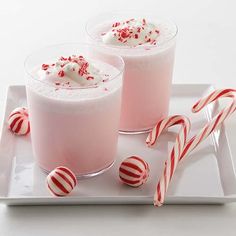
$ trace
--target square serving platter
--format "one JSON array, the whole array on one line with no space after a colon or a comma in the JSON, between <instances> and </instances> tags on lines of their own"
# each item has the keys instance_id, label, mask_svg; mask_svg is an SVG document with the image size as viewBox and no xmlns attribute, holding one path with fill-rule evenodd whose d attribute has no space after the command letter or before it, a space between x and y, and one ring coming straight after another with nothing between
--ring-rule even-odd
<instances>
[{"instance_id":1,"label":"square serving platter","mask_svg":"<svg viewBox=\"0 0 236 236\"><path fill-rule=\"evenodd\" d=\"M0 146L0 202L10 205L50 205L54 204L58 205L67 204L153 204L153 196L156 184L163 168L163 164L169 154L174 142L178 128L174 127L162 135L154 148L146 148L145 141L147 134L130 135L120 134L117 154L117 158L113 166L106 172L96 177L78 180L79 183L75 190L68 196L64 197L54 197L48 192L45 182L46 176L35 163L32 152L30 136L19 137L12 134L7 127L7 118L10 112L15 108L19 106L27 106L25 87L23 86L10 86L8 90ZM168 190L165 204L221 204L236 201L236 177L232 158L224 125L213 133L187 157L182 161L179 164ZM218 103L208 105L202 112L195 114L191 114L191 107L199 98L215 90L211 85L205 84L192 85L188 84L180 84L178 85L173 85L170 107L170 114L183 114L189 116L192 122L192 129L190 136L194 134L208 121L218 112ZM150 164L150 176L148 182L144 185L138 188L133 188L126 186L119 181L118 170L120 164L123 159L132 155L137 155L142 157Z\"/></svg>"}]
</instances>

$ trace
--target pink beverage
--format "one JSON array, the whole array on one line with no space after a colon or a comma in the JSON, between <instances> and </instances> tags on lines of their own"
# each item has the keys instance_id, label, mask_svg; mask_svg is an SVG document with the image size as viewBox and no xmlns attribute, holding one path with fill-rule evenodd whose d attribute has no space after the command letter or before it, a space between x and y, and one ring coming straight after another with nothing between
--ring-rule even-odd
<instances>
[{"instance_id":1,"label":"pink beverage","mask_svg":"<svg viewBox=\"0 0 236 236\"><path fill-rule=\"evenodd\" d=\"M100 53L95 57L89 52L96 50L90 45L74 44L70 44L50 47L49 47L29 56L26 62L26 67L28 80L27 87L27 97L31 127L31 135L34 154L36 161L41 168L47 172L59 166L65 166L72 170L78 177L89 176L93 176L109 168L113 163L116 157L121 100L122 75L124 64L122 58L115 56L110 56L109 60L111 64L97 57Z\"/></svg>"},{"instance_id":2,"label":"pink beverage","mask_svg":"<svg viewBox=\"0 0 236 236\"><path fill-rule=\"evenodd\" d=\"M171 22L157 19L150 15L146 16L144 15L136 17L135 14L112 13L112 14L100 16L90 20L87 25L87 31L90 41L95 42L101 46L107 53L111 53L122 56L125 63L125 67L123 87L122 104L120 127L120 131L129 132L143 132L148 130L154 126L160 119L168 115L169 103L171 88L175 49L175 37L177 33L177 27Z\"/></svg>"}]
</instances>

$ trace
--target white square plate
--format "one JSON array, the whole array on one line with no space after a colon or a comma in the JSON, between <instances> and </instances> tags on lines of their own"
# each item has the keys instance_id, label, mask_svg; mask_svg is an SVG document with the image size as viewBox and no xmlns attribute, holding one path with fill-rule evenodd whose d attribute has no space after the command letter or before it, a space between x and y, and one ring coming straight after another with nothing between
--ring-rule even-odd
<instances>
[{"instance_id":1,"label":"white square plate","mask_svg":"<svg viewBox=\"0 0 236 236\"><path fill-rule=\"evenodd\" d=\"M78 186L69 196L61 198L51 196L46 187L45 182L46 175L38 168L34 161L32 153L30 136L24 137L17 137L10 132L7 127L7 118L9 114L15 107L27 105L25 90L25 86L10 86L8 92L0 146L0 201L10 205L19 205L64 204L152 204L155 187L162 170L164 162L171 150L179 127L172 128L171 132L167 132L162 135L154 148L147 148L145 144L145 139L148 134L132 135L120 135L116 162L108 171L101 175L93 178L80 180ZM224 126L223 126L207 138L199 147L180 163L169 187L165 204L212 204L236 201L236 178L231 155ZM184 114L190 117L192 124L192 130L190 135L195 134L208 120L212 118L217 110L217 104L210 105L198 114L191 114L191 106L201 97L211 92L214 88L210 85L186 85L173 85L170 108L170 114ZM120 182L118 175L118 168L122 160L131 155L137 155L142 157L150 164L150 174L149 181L143 186L139 188L133 188L126 186Z\"/></svg>"}]
</instances>

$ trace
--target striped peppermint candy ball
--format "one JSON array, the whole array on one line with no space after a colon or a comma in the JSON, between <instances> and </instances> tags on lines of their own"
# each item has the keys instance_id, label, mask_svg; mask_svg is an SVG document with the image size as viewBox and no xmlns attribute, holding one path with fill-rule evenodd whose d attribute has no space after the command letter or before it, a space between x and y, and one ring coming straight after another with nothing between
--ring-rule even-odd
<instances>
[{"instance_id":1,"label":"striped peppermint candy ball","mask_svg":"<svg viewBox=\"0 0 236 236\"><path fill-rule=\"evenodd\" d=\"M128 185L134 187L138 187L144 184L147 180L149 176L149 167L148 163L141 158L136 156L132 156L127 158L121 163L119 170L119 176L122 181L123 182Z\"/></svg>"},{"instance_id":2,"label":"striped peppermint candy ball","mask_svg":"<svg viewBox=\"0 0 236 236\"><path fill-rule=\"evenodd\" d=\"M74 188L76 186L77 182L75 174L69 169L66 167L61 166L56 168L48 174L47 179L47 185L50 192L54 195L60 197L68 195Z\"/></svg>"},{"instance_id":3,"label":"striped peppermint candy ball","mask_svg":"<svg viewBox=\"0 0 236 236\"><path fill-rule=\"evenodd\" d=\"M27 108L23 107L19 107L15 109L10 113L10 114L8 118L8 126L9 128L14 134L19 135L26 135L30 132L30 128L29 117Z\"/></svg>"}]
</instances>

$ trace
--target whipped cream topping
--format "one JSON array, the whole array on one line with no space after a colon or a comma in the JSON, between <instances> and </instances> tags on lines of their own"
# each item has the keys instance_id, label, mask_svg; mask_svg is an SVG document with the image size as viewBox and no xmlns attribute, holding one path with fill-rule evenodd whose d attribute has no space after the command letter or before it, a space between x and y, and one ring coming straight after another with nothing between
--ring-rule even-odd
<instances>
[{"instance_id":1,"label":"whipped cream topping","mask_svg":"<svg viewBox=\"0 0 236 236\"><path fill-rule=\"evenodd\" d=\"M104 81L99 69L95 67L92 63L88 62L83 56L79 56L73 55L67 58L63 57L62 57L54 63L50 64L44 64L41 66L41 70L39 72L41 79L42 77L44 78L52 80L56 85L67 84L69 87L71 82L75 85L82 86L86 86L97 85L99 82Z\"/></svg>"},{"instance_id":2,"label":"whipped cream topping","mask_svg":"<svg viewBox=\"0 0 236 236\"><path fill-rule=\"evenodd\" d=\"M117 22L112 25L111 29L107 32L103 32L101 35L102 40L105 44L121 46L121 45L126 46L137 46L141 45L146 44L156 45L156 42L158 37L160 33L156 25L149 23L144 19L140 20L133 19L129 19L129 20L121 22Z\"/></svg>"}]
</instances>

